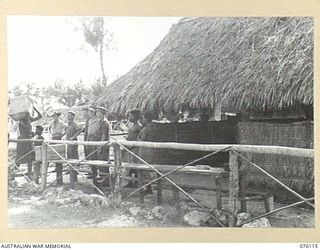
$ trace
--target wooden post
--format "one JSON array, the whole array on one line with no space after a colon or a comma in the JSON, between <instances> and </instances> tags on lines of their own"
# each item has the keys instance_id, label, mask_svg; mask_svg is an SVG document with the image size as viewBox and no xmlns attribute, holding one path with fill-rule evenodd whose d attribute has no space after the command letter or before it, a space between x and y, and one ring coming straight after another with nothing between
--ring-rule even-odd
<instances>
[{"instance_id":1,"label":"wooden post","mask_svg":"<svg viewBox=\"0 0 320 250\"><path fill-rule=\"evenodd\" d=\"M179 203L180 199L180 196L179 191L176 187L172 186L171 188L173 195L173 199L175 203Z\"/></svg>"},{"instance_id":2,"label":"wooden post","mask_svg":"<svg viewBox=\"0 0 320 250\"><path fill-rule=\"evenodd\" d=\"M34 168L33 179L36 184L39 184L39 180L40 170L41 166L39 161L36 161L34 165Z\"/></svg>"},{"instance_id":3,"label":"wooden post","mask_svg":"<svg viewBox=\"0 0 320 250\"><path fill-rule=\"evenodd\" d=\"M237 201L238 199L239 184L238 182L239 180L238 157L233 151L229 151L229 166L230 170L229 181L229 197L228 206L230 211L229 222L229 227L233 227L235 225L238 209Z\"/></svg>"},{"instance_id":4,"label":"wooden post","mask_svg":"<svg viewBox=\"0 0 320 250\"><path fill-rule=\"evenodd\" d=\"M222 201L221 186L221 182L220 178L222 177L218 176L215 178L216 186L216 206L218 210L221 210L222 208Z\"/></svg>"},{"instance_id":5,"label":"wooden post","mask_svg":"<svg viewBox=\"0 0 320 250\"><path fill-rule=\"evenodd\" d=\"M46 187L47 179L47 169L48 165L47 152L47 144L43 142L42 145L41 150L42 156L41 154L42 159L41 172L41 190L44 191Z\"/></svg>"},{"instance_id":6,"label":"wooden post","mask_svg":"<svg viewBox=\"0 0 320 250\"><path fill-rule=\"evenodd\" d=\"M162 203L162 181L160 178L157 182L157 189L158 187L157 196L157 201L158 205L161 205ZM159 173L158 175L157 173L157 177L160 177Z\"/></svg>"},{"instance_id":7,"label":"wooden post","mask_svg":"<svg viewBox=\"0 0 320 250\"><path fill-rule=\"evenodd\" d=\"M74 181L75 177L74 176L75 172L71 166L69 168L70 176L69 174L70 178L70 189L74 189L74 188L75 184L74 186L75 180Z\"/></svg>"},{"instance_id":8,"label":"wooden post","mask_svg":"<svg viewBox=\"0 0 320 250\"><path fill-rule=\"evenodd\" d=\"M274 199L272 195L268 195L264 197L264 201L265 207L266 212L269 212L274 210Z\"/></svg>"},{"instance_id":9,"label":"wooden post","mask_svg":"<svg viewBox=\"0 0 320 250\"><path fill-rule=\"evenodd\" d=\"M56 180L57 185L62 185L63 183L63 167L62 163L56 163L56 178L57 182Z\"/></svg>"},{"instance_id":10,"label":"wooden post","mask_svg":"<svg viewBox=\"0 0 320 250\"><path fill-rule=\"evenodd\" d=\"M239 194L240 196L241 212L247 212L246 199L245 201L246 195L246 191L245 193L246 187L246 174L243 172L241 172L239 176L239 185L240 190Z\"/></svg>"},{"instance_id":11,"label":"wooden post","mask_svg":"<svg viewBox=\"0 0 320 250\"><path fill-rule=\"evenodd\" d=\"M120 145L115 143L114 145L113 143L114 155L114 167L115 165L114 174L114 184L113 197L113 201L115 205L119 204L121 201L121 164L122 166L121 152Z\"/></svg>"},{"instance_id":12,"label":"wooden post","mask_svg":"<svg viewBox=\"0 0 320 250\"><path fill-rule=\"evenodd\" d=\"M138 184L138 186L139 188L143 186L144 182L144 176L143 176L144 174L142 170L137 170ZM139 199L140 203L144 203L144 194L143 190L140 190L139 195Z\"/></svg>"}]
</instances>

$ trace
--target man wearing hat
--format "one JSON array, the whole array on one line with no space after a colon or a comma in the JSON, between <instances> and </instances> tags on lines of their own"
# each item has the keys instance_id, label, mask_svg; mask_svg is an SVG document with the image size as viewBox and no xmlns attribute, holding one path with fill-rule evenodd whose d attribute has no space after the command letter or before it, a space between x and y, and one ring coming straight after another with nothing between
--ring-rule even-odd
<instances>
[{"instance_id":1,"label":"man wearing hat","mask_svg":"<svg viewBox=\"0 0 320 250\"><path fill-rule=\"evenodd\" d=\"M91 107L89 108L88 109L88 118L89 116L87 135L87 140L90 141L99 141L98 130L99 132L99 121L97 117L96 116L96 112L95 108ZM87 147L88 158L86 159L93 160L97 160L98 157L96 152L97 146L91 146L91 145Z\"/></svg>"},{"instance_id":2,"label":"man wearing hat","mask_svg":"<svg viewBox=\"0 0 320 250\"><path fill-rule=\"evenodd\" d=\"M99 137L98 132L100 128L99 120L96 116L96 112L95 108L91 107L89 108L88 109L88 118L89 116L87 135L87 140L90 141L99 141ZM86 150L88 155L87 158L89 160L98 160L97 147L98 146L88 145ZM97 186L97 167L95 166L91 166L93 178L93 184Z\"/></svg>"},{"instance_id":3,"label":"man wearing hat","mask_svg":"<svg viewBox=\"0 0 320 250\"><path fill-rule=\"evenodd\" d=\"M68 120L67 126L65 130L65 139L68 140L77 140L77 136L79 135L79 131L81 131L81 127L74 121L75 115L76 114L72 111L68 111L67 116L67 122ZM78 146L76 145L68 145L67 148L67 158L70 159L79 159L78 152Z\"/></svg>"},{"instance_id":4,"label":"man wearing hat","mask_svg":"<svg viewBox=\"0 0 320 250\"><path fill-rule=\"evenodd\" d=\"M53 117L53 122L50 124L49 129L50 134L51 133L53 141L54 140L61 140L64 134L65 130L67 126L60 120L61 113L59 112L55 112L50 116ZM58 185L62 185L63 184L63 180L62 169L63 171L62 165L61 163L56 163L56 171L57 183Z\"/></svg>"},{"instance_id":5,"label":"man wearing hat","mask_svg":"<svg viewBox=\"0 0 320 250\"><path fill-rule=\"evenodd\" d=\"M50 116L53 117L53 122L50 124L49 129L50 134L51 133L53 141L54 140L61 140L64 134L64 129L65 131L66 125L60 119L61 113L59 112L55 112Z\"/></svg>"},{"instance_id":6,"label":"man wearing hat","mask_svg":"<svg viewBox=\"0 0 320 250\"><path fill-rule=\"evenodd\" d=\"M98 139L100 141L109 141L110 136L109 131L109 123L105 117L107 110L103 107L98 106L100 107L96 107L96 115L99 121L99 122ZM97 154L98 158L98 160L108 161L109 159L109 147L110 146L106 145L105 146L99 147ZM107 168L99 168L99 175L101 178L105 174L109 173L109 169ZM103 178L101 184L101 185L105 186L109 186L109 179L107 178Z\"/></svg>"},{"instance_id":7,"label":"man wearing hat","mask_svg":"<svg viewBox=\"0 0 320 250\"><path fill-rule=\"evenodd\" d=\"M82 109L83 115L83 116L86 120L85 124L82 130L82 131L84 134L84 141L87 141L88 137L88 128L89 122L88 109L90 108L86 107ZM87 146L84 146L84 152L86 158L88 155L87 150Z\"/></svg>"},{"instance_id":8,"label":"man wearing hat","mask_svg":"<svg viewBox=\"0 0 320 250\"><path fill-rule=\"evenodd\" d=\"M99 125L98 136L99 141L109 141L109 123L105 117L107 110L103 107L96 107L96 115L99 121ZM104 146L98 150L98 159L108 161L109 159L109 146Z\"/></svg>"},{"instance_id":9,"label":"man wearing hat","mask_svg":"<svg viewBox=\"0 0 320 250\"><path fill-rule=\"evenodd\" d=\"M65 132L65 139L70 141L77 140L77 137L81 131L82 128L74 121L75 115L76 114L72 111L68 111L67 114L67 119L68 123ZM67 158L70 159L79 159L78 150L78 145L67 145ZM70 178L73 178L74 181L77 181L77 172L71 169Z\"/></svg>"}]
</instances>

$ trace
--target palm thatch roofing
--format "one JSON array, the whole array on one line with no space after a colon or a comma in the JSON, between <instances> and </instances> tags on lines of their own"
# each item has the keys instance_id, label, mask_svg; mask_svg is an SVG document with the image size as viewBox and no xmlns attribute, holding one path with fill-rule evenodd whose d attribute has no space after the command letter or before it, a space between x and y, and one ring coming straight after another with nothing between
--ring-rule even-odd
<instances>
[{"instance_id":1,"label":"palm thatch roofing","mask_svg":"<svg viewBox=\"0 0 320 250\"><path fill-rule=\"evenodd\" d=\"M274 110L304 105L313 105L313 19L308 17L255 17L217 18L209 17L207 18L185 18L172 27L156 49L126 74L109 85L98 99L98 103L107 105L111 112L125 113L132 108L161 111L178 110L181 106L198 109L205 108L213 108L218 103L235 111L252 110Z\"/></svg>"}]
</instances>

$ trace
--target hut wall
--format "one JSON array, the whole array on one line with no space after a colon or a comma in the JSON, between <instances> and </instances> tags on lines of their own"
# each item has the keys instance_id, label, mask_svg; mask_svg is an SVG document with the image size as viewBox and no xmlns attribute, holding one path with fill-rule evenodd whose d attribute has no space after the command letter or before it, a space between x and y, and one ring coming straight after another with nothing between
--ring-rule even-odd
<instances>
[{"instance_id":1,"label":"hut wall","mask_svg":"<svg viewBox=\"0 0 320 250\"><path fill-rule=\"evenodd\" d=\"M215 121L211 122L198 122L176 123L167 123L165 124L157 123L153 132L157 142L172 142L208 144L236 143L236 133L237 131L235 123L228 121ZM208 152L203 152L179 150L157 149L153 149L153 163L160 164L185 164L202 156L208 154ZM228 162L228 153L220 153L218 154L196 163L193 165L199 165L222 166Z\"/></svg>"},{"instance_id":2,"label":"hut wall","mask_svg":"<svg viewBox=\"0 0 320 250\"><path fill-rule=\"evenodd\" d=\"M309 121L287 123L271 122L238 122L238 139L240 144L261 145L275 145L305 148L313 148L313 122ZM280 180L291 188L309 198L314 195L314 159L290 156L284 156L265 154L246 154L246 157ZM282 188L276 183L257 169L242 161L241 168L248 172L247 179L249 186L261 189L269 189L277 196L282 199L295 199L290 193Z\"/></svg>"}]
</instances>

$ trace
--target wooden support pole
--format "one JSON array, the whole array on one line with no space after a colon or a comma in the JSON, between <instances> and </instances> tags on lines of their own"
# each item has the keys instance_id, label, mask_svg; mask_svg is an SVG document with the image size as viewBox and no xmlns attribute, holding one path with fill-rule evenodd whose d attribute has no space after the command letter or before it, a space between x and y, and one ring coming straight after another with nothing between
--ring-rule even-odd
<instances>
[{"instance_id":1,"label":"wooden support pole","mask_svg":"<svg viewBox=\"0 0 320 250\"><path fill-rule=\"evenodd\" d=\"M116 205L120 203L121 201L121 178L121 169L122 165L121 152L120 145L118 144L113 144L114 156L114 162L115 166L114 173L114 182L113 199L113 203Z\"/></svg>"},{"instance_id":2,"label":"wooden support pole","mask_svg":"<svg viewBox=\"0 0 320 250\"><path fill-rule=\"evenodd\" d=\"M240 190L239 192L241 208L240 207L241 212L247 212L246 199L245 201L246 193L246 177L245 173L241 172L239 176L239 186Z\"/></svg>"},{"instance_id":3,"label":"wooden support pole","mask_svg":"<svg viewBox=\"0 0 320 250\"><path fill-rule=\"evenodd\" d=\"M177 187L172 186L171 188L173 193L173 199L175 203L179 203L180 199L180 196L179 189L175 188Z\"/></svg>"},{"instance_id":4,"label":"wooden support pole","mask_svg":"<svg viewBox=\"0 0 320 250\"><path fill-rule=\"evenodd\" d=\"M158 187L157 194L157 201L158 205L161 205L162 203L162 181L160 178L157 182L157 189ZM157 173L157 177L160 177L159 173L158 175Z\"/></svg>"},{"instance_id":5,"label":"wooden support pole","mask_svg":"<svg viewBox=\"0 0 320 250\"><path fill-rule=\"evenodd\" d=\"M33 179L36 184L39 184L39 178L41 165L39 161L36 161L34 165L34 168Z\"/></svg>"},{"instance_id":6,"label":"wooden support pole","mask_svg":"<svg viewBox=\"0 0 320 250\"><path fill-rule=\"evenodd\" d=\"M266 212L270 212L270 211L274 210L274 200L273 196L265 196L264 199L265 208Z\"/></svg>"},{"instance_id":7,"label":"wooden support pole","mask_svg":"<svg viewBox=\"0 0 320 250\"><path fill-rule=\"evenodd\" d=\"M218 210L221 210L222 208L222 200L221 185L221 181L220 176L218 176L215 178L216 186L216 206Z\"/></svg>"},{"instance_id":8,"label":"wooden support pole","mask_svg":"<svg viewBox=\"0 0 320 250\"><path fill-rule=\"evenodd\" d=\"M75 182L74 177L75 171L74 173L73 168L70 164L69 170L70 174L69 176L70 176L69 180L70 178L70 189L74 189L75 185L74 184Z\"/></svg>"},{"instance_id":9,"label":"wooden support pole","mask_svg":"<svg viewBox=\"0 0 320 250\"><path fill-rule=\"evenodd\" d=\"M138 186L139 188L143 186L144 184L143 171L139 170L137 172L138 182ZM139 199L140 203L144 203L144 191L142 190L140 190L139 195Z\"/></svg>"},{"instance_id":10,"label":"wooden support pole","mask_svg":"<svg viewBox=\"0 0 320 250\"><path fill-rule=\"evenodd\" d=\"M233 151L229 151L229 166L230 170L229 181L229 197L228 206L230 211L229 222L229 227L233 227L235 225L238 209L238 200L239 182L238 184L239 178L239 169L238 156Z\"/></svg>"},{"instance_id":11,"label":"wooden support pole","mask_svg":"<svg viewBox=\"0 0 320 250\"><path fill-rule=\"evenodd\" d=\"M63 183L63 167L62 163L58 163L54 164L56 165L56 181L57 185L62 185Z\"/></svg>"},{"instance_id":12,"label":"wooden support pole","mask_svg":"<svg viewBox=\"0 0 320 250\"><path fill-rule=\"evenodd\" d=\"M47 179L47 169L48 165L47 152L47 144L43 142L41 149L41 154L42 152L41 158L42 156L41 174L41 190L44 191L46 187Z\"/></svg>"}]
</instances>

